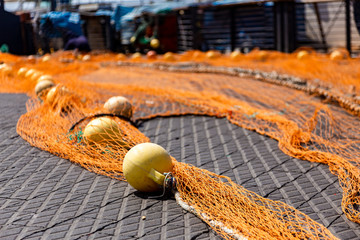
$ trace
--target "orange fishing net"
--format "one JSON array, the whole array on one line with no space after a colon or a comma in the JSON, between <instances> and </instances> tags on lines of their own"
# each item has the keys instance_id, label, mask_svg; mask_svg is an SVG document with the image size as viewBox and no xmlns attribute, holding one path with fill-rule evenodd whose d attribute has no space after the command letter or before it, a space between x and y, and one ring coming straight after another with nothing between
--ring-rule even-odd
<instances>
[{"instance_id":1,"label":"orange fishing net","mask_svg":"<svg viewBox=\"0 0 360 240\"><path fill-rule=\"evenodd\" d=\"M255 51L249 54L230 57L191 51L184 54L165 58L151 59L141 58L133 59L109 53L92 54L90 58L75 56L69 52L57 52L48 59L31 59L2 54L0 60L7 64L0 71L0 91L5 92L26 92L31 98L27 104L27 113L20 118L17 127L18 133L32 145L79 164L88 170L124 181L121 163L128 150L137 144L150 141L134 125L137 121L162 116L192 114L225 117L232 123L268 136L277 140L282 151L291 156L305 160L327 164L333 174L338 175L343 192L342 210L350 220L360 223L358 207L360 203L359 140L358 102L357 94L359 71L357 59L330 60L328 56L311 53L304 59L298 59L296 54ZM297 210L281 202L266 199L235 184L228 178L174 160L173 175L176 179L179 202L200 217L225 238L292 239L335 239L328 230ZM134 106L132 120L111 115L103 106L107 99L117 95L126 96ZM34 77L18 72L21 67L38 71L40 75L49 74L58 87L49 89L38 98L34 91L38 76ZM89 121L99 119L104 128L101 133L91 133L86 137L85 128ZM53 91L50 101L46 96Z\"/></svg>"}]
</instances>

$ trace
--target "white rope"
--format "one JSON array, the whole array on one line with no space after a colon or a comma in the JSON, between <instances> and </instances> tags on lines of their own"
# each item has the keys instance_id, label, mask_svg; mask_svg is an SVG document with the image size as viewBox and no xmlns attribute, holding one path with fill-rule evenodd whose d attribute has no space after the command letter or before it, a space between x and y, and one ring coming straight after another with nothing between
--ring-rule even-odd
<instances>
[{"instance_id":1,"label":"white rope","mask_svg":"<svg viewBox=\"0 0 360 240\"><path fill-rule=\"evenodd\" d=\"M249 239L236 231L227 227L225 227L223 223L219 221L211 220L209 222L209 226L210 225L213 227L219 228L228 234L232 237L239 240L247 240ZM192 213L199 217L200 217L206 220L209 220L209 217L204 213L198 213L194 207L189 205L185 202L183 200L181 197L179 192L175 192L175 197L176 201L181 207L187 211Z\"/></svg>"}]
</instances>

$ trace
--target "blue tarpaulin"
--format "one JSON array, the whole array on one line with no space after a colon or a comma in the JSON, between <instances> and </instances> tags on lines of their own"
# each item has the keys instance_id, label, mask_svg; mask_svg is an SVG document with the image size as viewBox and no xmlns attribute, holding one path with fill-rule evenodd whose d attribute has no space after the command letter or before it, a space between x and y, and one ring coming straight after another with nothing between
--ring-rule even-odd
<instances>
[{"instance_id":1,"label":"blue tarpaulin","mask_svg":"<svg viewBox=\"0 0 360 240\"><path fill-rule=\"evenodd\" d=\"M245 3L260 2L264 2L264 0L218 0L220 1L216 1L211 4L215 6L222 5L227 5L234 4Z\"/></svg>"},{"instance_id":2,"label":"blue tarpaulin","mask_svg":"<svg viewBox=\"0 0 360 240\"><path fill-rule=\"evenodd\" d=\"M47 31L47 29L43 29L44 24L47 18L50 19L54 27L57 28L55 27L65 28L78 35L83 35L81 26L81 22L79 13L67 12L57 12L53 11L55 12L51 12L41 15L40 26L44 32L48 37L61 37L61 36L60 32L55 31L51 30Z\"/></svg>"},{"instance_id":3,"label":"blue tarpaulin","mask_svg":"<svg viewBox=\"0 0 360 240\"><path fill-rule=\"evenodd\" d=\"M122 28L121 25L121 20L123 17L125 15L132 11L135 8L131 7L128 7L120 6L121 5L117 6L114 12L113 13L112 18L113 22L114 20L115 30L118 31Z\"/></svg>"},{"instance_id":4,"label":"blue tarpaulin","mask_svg":"<svg viewBox=\"0 0 360 240\"><path fill-rule=\"evenodd\" d=\"M95 12L95 16L113 16L114 12L110 10L100 9Z\"/></svg>"},{"instance_id":5,"label":"blue tarpaulin","mask_svg":"<svg viewBox=\"0 0 360 240\"><path fill-rule=\"evenodd\" d=\"M122 17L121 21L131 21L135 18L140 16L145 13L156 14L165 13L171 11L175 9L184 8L185 8L190 6L194 4L189 4L178 2L169 2L167 3L155 4L138 7L135 8L130 12Z\"/></svg>"}]
</instances>

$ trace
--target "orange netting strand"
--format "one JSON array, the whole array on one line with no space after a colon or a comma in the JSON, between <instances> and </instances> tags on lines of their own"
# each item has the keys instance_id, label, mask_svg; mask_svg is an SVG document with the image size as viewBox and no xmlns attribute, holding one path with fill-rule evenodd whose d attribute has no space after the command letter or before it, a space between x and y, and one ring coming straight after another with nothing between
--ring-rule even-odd
<instances>
[{"instance_id":1,"label":"orange netting strand","mask_svg":"<svg viewBox=\"0 0 360 240\"><path fill-rule=\"evenodd\" d=\"M231 181L228 177L220 176L205 170L183 163L175 162L174 175L177 181L177 186L181 200L194 209L193 212L206 222L216 231L224 236L224 228L230 230L232 237L243 236L254 239L336 239L328 230L299 211L279 201L271 201L245 189ZM213 196L210 199L209 194Z\"/></svg>"},{"instance_id":2,"label":"orange netting strand","mask_svg":"<svg viewBox=\"0 0 360 240\"><path fill-rule=\"evenodd\" d=\"M314 83L298 77L293 77L286 74L280 74L274 71L270 72L266 72L236 67L223 67L194 63L189 63L171 64L162 62L156 63L147 63L125 62L118 62L116 66L122 66L126 67L130 66L155 69L158 69L162 71L181 72L188 73L200 73L221 74L244 77L244 76L253 77L257 80L263 81L288 87L303 91L309 94L317 96L324 99L329 102L338 104L349 111L351 113L360 117L360 97L356 97L354 86L350 86L349 93L345 94L338 91L338 89L333 89L323 83L318 82Z\"/></svg>"},{"instance_id":3,"label":"orange netting strand","mask_svg":"<svg viewBox=\"0 0 360 240\"><path fill-rule=\"evenodd\" d=\"M261 197L232 182L229 178L217 175L208 171L174 161L174 168L173 173L177 182L177 188L182 199L197 210L199 216L220 234L227 238L232 237L223 229L233 229L245 237L260 239L302 239L306 238L325 239L336 239L328 230L305 215L281 202L275 202ZM33 118L39 119L38 124L44 126L37 113L41 113L42 119L47 119L49 125L54 124L50 116L60 116L51 112L47 115L43 110L47 109L45 102L32 110L21 117L18 123L18 130L21 136L36 146L79 164L91 171L118 179L123 180L122 171L122 161L127 150L139 143L148 141L148 139L129 123L121 119L113 118L118 124L120 130L110 127L103 136L101 140L91 144L86 143L75 134L69 136L66 131L55 129L51 132L46 126L42 133L37 125L35 134L27 127L30 123L34 128ZM72 132L78 131L86 123L82 122ZM81 109L74 109L70 112L75 115ZM221 223L221 226L211 224L215 221ZM52 118L58 121L59 117ZM65 132L62 136L59 132ZM68 129L65 125L63 129ZM44 145L39 144L41 141Z\"/></svg>"},{"instance_id":4,"label":"orange netting strand","mask_svg":"<svg viewBox=\"0 0 360 240\"><path fill-rule=\"evenodd\" d=\"M128 149L137 144L150 141L129 122L115 117L111 118L120 127L112 127L99 136L104 139L94 143L84 140L82 136L84 127L91 119L80 122L72 132L68 132L71 127L81 119L98 114L106 113L103 107L104 102L111 96L122 95L130 99L134 107L133 121L160 116L167 116L191 114L227 117L229 121L239 126L253 130L278 140L280 149L289 155L306 160L328 164L331 171L339 177L343 192L342 207L347 217L355 222L359 222L359 170L359 119L334 106L324 104L317 99L301 92L244 77L227 76L222 74L165 72L157 69L147 69L128 66L126 69L112 66L116 59L113 54L92 56L91 61L76 61L67 53L56 53L49 62L28 63L26 59L14 57L10 55L0 55L14 69L0 77L1 91L16 92L25 92L34 97L33 89L36 83L29 79L16 76L16 72L20 67L27 66L52 75L56 83L61 84L67 89L58 94L53 102L41 102L33 97L27 104L28 112L19 119L17 130L21 136L35 146L77 163L89 170L118 179L123 180L122 169L122 160ZM178 182L181 199L195 208L199 215L224 237L232 237L216 224L212 226L211 221L219 222L227 229L231 229L251 238L301 238L330 239L335 238L325 228L294 209L282 203L263 198L247 191L224 177L181 163L175 162L174 174ZM259 60L250 55L237 64L249 63L249 67L265 69L270 66L269 59L274 63L274 68L280 68L281 64L294 61L292 56L278 53L270 53L267 60ZM314 56L307 63L322 61L324 65L336 65L321 56ZM221 57L218 62L208 61L214 64L230 64ZM352 60L344 64L356 65ZM227 205L227 210L218 210ZM72 61L62 61L66 57Z\"/></svg>"}]
</instances>

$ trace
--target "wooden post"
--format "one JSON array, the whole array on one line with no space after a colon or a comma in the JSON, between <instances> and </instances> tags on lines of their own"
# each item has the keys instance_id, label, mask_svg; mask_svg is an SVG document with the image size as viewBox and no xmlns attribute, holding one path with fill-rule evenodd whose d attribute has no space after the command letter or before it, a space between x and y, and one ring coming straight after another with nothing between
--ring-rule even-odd
<instances>
[{"instance_id":1,"label":"wooden post","mask_svg":"<svg viewBox=\"0 0 360 240\"><path fill-rule=\"evenodd\" d=\"M0 11L4 11L4 0L0 0Z\"/></svg>"},{"instance_id":2,"label":"wooden post","mask_svg":"<svg viewBox=\"0 0 360 240\"><path fill-rule=\"evenodd\" d=\"M230 8L230 29L231 45L231 51L234 51L236 47L236 28L235 15L235 11L237 11L233 8Z\"/></svg>"},{"instance_id":3,"label":"wooden post","mask_svg":"<svg viewBox=\"0 0 360 240\"><path fill-rule=\"evenodd\" d=\"M199 49L199 44L197 40L198 40L198 31L197 20L198 22L197 16L197 12L198 8L196 7L192 7L191 9L190 7L191 14L192 32L192 49Z\"/></svg>"},{"instance_id":4,"label":"wooden post","mask_svg":"<svg viewBox=\"0 0 360 240\"><path fill-rule=\"evenodd\" d=\"M296 47L296 27L295 1L277 1L274 3L275 33L275 42L276 50L286 52L292 52Z\"/></svg>"},{"instance_id":5,"label":"wooden post","mask_svg":"<svg viewBox=\"0 0 360 240\"><path fill-rule=\"evenodd\" d=\"M345 0L345 13L346 21L345 25L346 31L346 47L351 57L351 54L351 21L350 4L350 0Z\"/></svg>"}]
</instances>

